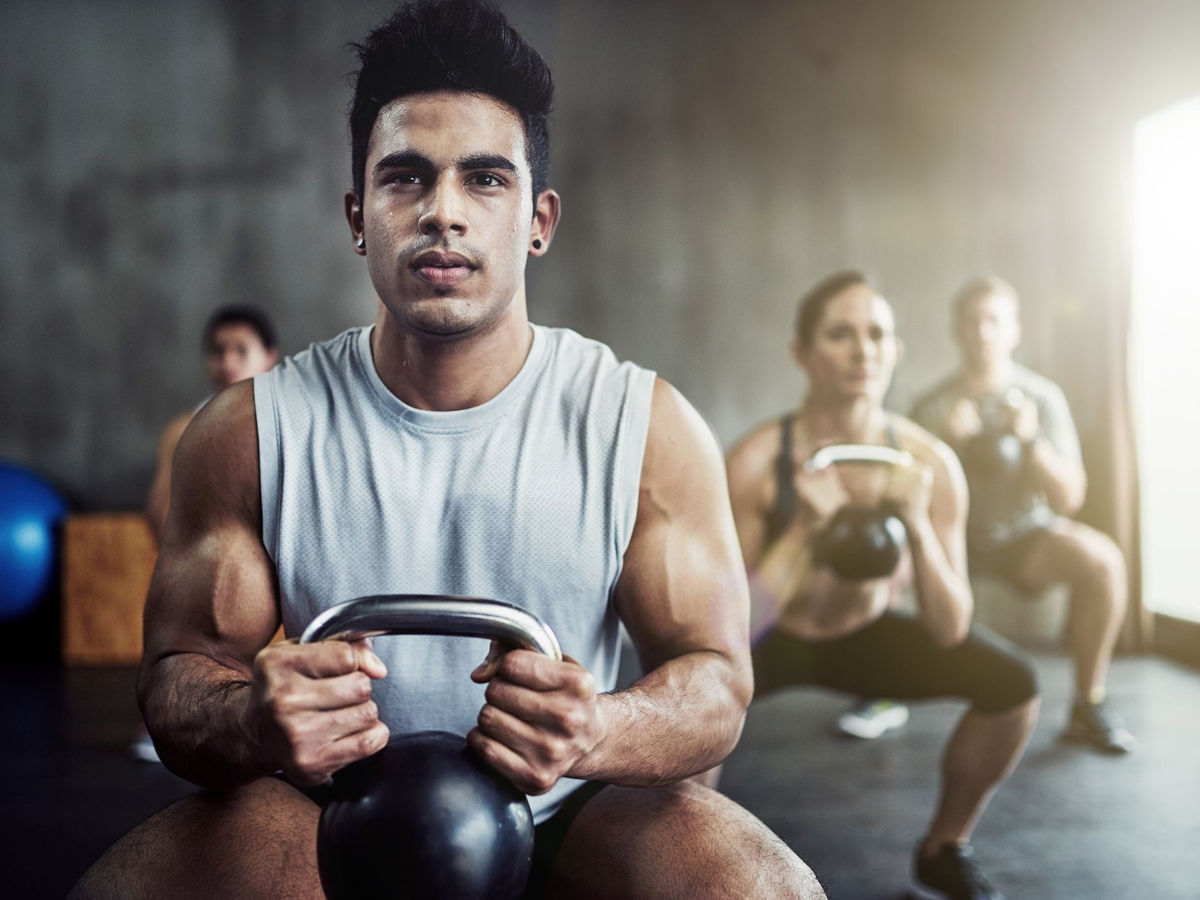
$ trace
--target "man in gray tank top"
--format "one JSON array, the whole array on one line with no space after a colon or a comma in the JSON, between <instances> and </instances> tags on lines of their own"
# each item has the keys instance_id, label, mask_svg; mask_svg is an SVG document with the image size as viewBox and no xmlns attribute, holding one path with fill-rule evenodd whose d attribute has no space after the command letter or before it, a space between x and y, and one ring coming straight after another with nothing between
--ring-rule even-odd
<instances>
[{"instance_id":1,"label":"man in gray tank top","mask_svg":"<svg viewBox=\"0 0 1200 900\"><path fill-rule=\"evenodd\" d=\"M1064 735L1111 754L1127 753L1135 741L1119 717L1104 703L1106 675L1127 605L1127 576L1123 553L1109 536L1071 518L1081 507L1087 485L1077 434L1063 391L1049 379L1016 363L1012 356L1021 338L1017 292L999 277L974 278L960 289L953 303L954 330L962 360L961 368L916 402L912 418L947 442L962 458L970 489L968 549L972 575L987 574L1003 578L1031 596L1054 583L1068 584L1074 609L1075 698Z\"/></svg>"},{"instance_id":2,"label":"man in gray tank top","mask_svg":"<svg viewBox=\"0 0 1200 900\"><path fill-rule=\"evenodd\" d=\"M546 65L494 9L472 1L405 5L364 40L351 115L354 188L345 198L352 245L365 262L380 301L375 325L316 345L264 378L225 389L199 413L179 444L172 503L148 603L139 699L164 764L206 789L153 817L109 850L76 887L75 896L174 896L182 885L218 896L320 897L315 848L319 805L304 791L384 747L392 730L458 725L479 757L531 797L538 822L531 896L825 897L811 870L757 819L720 794L686 779L724 759L737 741L752 691L748 635L748 596L718 448L701 417L669 385L571 332L531 327L526 312L525 260L547 253L559 218L559 197L546 186L551 78ZM566 659L471 645L469 666L441 638L269 643L281 620L292 637L320 610L359 592L513 592L561 632ZM615 692L617 622L626 625L646 674L625 690ZM383 647L387 640L423 642L418 664ZM396 872L397 896L408 873Z\"/></svg>"}]
</instances>

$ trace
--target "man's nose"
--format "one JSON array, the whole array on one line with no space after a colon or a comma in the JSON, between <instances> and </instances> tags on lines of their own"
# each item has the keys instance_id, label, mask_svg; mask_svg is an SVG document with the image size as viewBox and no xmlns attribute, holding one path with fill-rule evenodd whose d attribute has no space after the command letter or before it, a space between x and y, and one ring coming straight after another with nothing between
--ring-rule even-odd
<instances>
[{"instance_id":1,"label":"man's nose","mask_svg":"<svg viewBox=\"0 0 1200 900\"><path fill-rule=\"evenodd\" d=\"M427 195L418 219L418 227L421 233L426 235L451 233L464 234L468 227L465 199L461 187L448 178L443 178L438 180Z\"/></svg>"}]
</instances>

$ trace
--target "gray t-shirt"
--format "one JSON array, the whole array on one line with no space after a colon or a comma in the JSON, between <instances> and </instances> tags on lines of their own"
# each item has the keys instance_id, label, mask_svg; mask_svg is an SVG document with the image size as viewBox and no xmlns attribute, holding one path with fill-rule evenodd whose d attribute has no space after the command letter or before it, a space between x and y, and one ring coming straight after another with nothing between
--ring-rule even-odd
<instances>
[{"instance_id":1,"label":"gray t-shirt","mask_svg":"<svg viewBox=\"0 0 1200 900\"><path fill-rule=\"evenodd\" d=\"M916 401L911 416L917 423L942 439L947 440L946 421L954 405L963 397L975 401L985 428L998 425L1001 420L1004 398L1011 389L1017 388L1037 405L1040 434L1061 456L1079 462L1081 458L1078 436L1063 392L1052 380L1017 364L1011 382L995 393L974 396L965 390L960 374L949 377ZM1007 544L1032 530L1049 524L1056 516L1043 493L1027 473L1021 473L1015 482L971 478L969 482L970 498L967 534L970 550L985 552Z\"/></svg>"}]
</instances>

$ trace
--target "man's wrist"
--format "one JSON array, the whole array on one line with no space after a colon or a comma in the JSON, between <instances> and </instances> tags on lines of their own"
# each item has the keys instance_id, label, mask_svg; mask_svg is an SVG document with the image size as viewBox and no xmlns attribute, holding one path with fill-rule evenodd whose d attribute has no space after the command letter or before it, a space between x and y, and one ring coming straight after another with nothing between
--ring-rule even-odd
<instances>
[{"instance_id":1,"label":"man's wrist","mask_svg":"<svg viewBox=\"0 0 1200 900\"><path fill-rule=\"evenodd\" d=\"M585 780L603 780L604 768L600 760L609 735L613 733L614 721L620 719L630 705L630 698L624 690L610 693L600 693L596 697L597 735L591 747L587 749L563 776Z\"/></svg>"}]
</instances>

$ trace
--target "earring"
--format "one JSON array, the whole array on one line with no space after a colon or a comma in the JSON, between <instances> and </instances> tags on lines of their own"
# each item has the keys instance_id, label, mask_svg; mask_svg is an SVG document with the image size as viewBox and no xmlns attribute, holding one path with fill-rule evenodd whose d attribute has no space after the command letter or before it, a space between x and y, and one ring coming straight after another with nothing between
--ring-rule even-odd
<instances>
[{"instance_id":1,"label":"earring","mask_svg":"<svg viewBox=\"0 0 1200 900\"><path fill-rule=\"evenodd\" d=\"M542 243L540 239L535 239L531 242L534 249L541 249Z\"/></svg>"},{"instance_id":2,"label":"earring","mask_svg":"<svg viewBox=\"0 0 1200 900\"><path fill-rule=\"evenodd\" d=\"M355 246L360 250L364 250L366 245L365 237L361 236L356 240Z\"/></svg>"}]
</instances>

